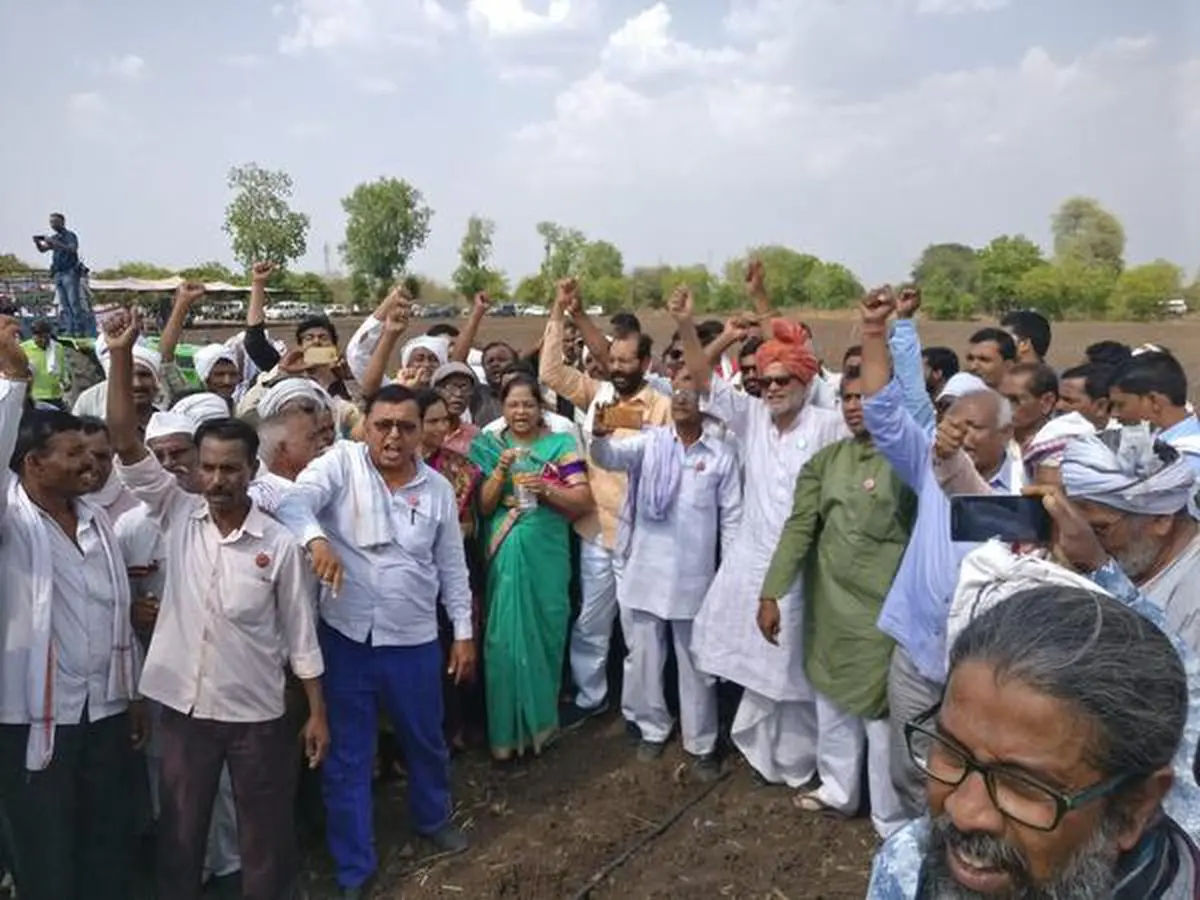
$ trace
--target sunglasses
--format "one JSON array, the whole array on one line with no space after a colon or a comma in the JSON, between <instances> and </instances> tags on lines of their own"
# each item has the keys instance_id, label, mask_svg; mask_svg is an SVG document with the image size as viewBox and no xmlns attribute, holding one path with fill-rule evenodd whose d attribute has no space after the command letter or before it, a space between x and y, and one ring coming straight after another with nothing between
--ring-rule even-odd
<instances>
[{"instance_id":1,"label":"sunglasses","mask_svg":"<svg viewBox=\"0 0 1200 900\"><path fill-rule=\"evenodd\" d=\"M765 388L773 386L782 387L787 387L796 381L795 376L789 375L770 376L760 375L755 380L758 385Z\"/></svg>"}]
</instances>

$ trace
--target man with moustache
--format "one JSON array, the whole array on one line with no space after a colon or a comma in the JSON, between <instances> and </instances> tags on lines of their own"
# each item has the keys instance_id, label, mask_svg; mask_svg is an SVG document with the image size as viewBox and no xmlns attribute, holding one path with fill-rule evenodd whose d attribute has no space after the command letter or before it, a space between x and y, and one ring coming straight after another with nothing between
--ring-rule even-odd
<instances>
[{"instance_id":1,"label":"man with moustache","mask_svg":"<svg viewBox=\"0 0 1200 900\"><path fill-rule=\"evenodd\" d=\"M581 539L580 568L582 605L571 632L569 658L576 691L574 702L563 710L561 725L566 728L608 710L607 663L613 626L618 611L617 588L623 562L615 551L619 519L627 485L624 474L589 467L589 478L596 506L595 511L574 524ZM645 425L668 425L671 421L671 399L646 383L652 355L652 339L636 331L623 332L611 342L608 355L608 382L602 381L564 365L563 358L564 328L569 309L579 304L578 287L572 278L559 282L556 297L545 331L539 362L539 381L579 409L588 410L584 434L590 436L597 408L605 403L631 414L632 420ZM619 437L634 433L635 429L619 427L614 433ZM632 710L622 709L627 722L636 719Z\"/></svg>"},{"instance_id":2,"label":"man with moustache","mask_svg":"<svg viewBox=\"0 0 1200 900\"><path fill-rule=\"evenodd\" d=\"M813 691L804 672L804 644L793 624L803 612L800 591L790 591L779 599L782 627L778 647L765 642L752 615L775 547L792 506L793 487L800 470L818 451L848 435L840 413L810 403L812 381L818 376L819 364L801 325L779 318L769 320L771 337L759 349L757 359L762 392L761 400L749 396L714 374L692 318L693 297L682 287L670 299L669 308L679 328L687 368L703 398L703 409L721 419L736 436L744 468L745 490L742 522L705 597L694 624L693 650L699 670L745 688L730 732L734 744L763 779L797 788L815 776L817 727Z\"/></svg>"},{"instance_id":3,"label":"man with moustache","mask_svg":"<svg viewBox=\"0 0 1200 900\"><path fill-rule=\"evenodd\" d=\"M1172 761L1183 739L1188 710L1188 685L1183 662L1167 636L1131 605L1084 588L1042 585L1018 593L975 618L952 647L946 690L940 701L908 724L905 737L914 762L926 779L929 813L893 836L877 853L868 897L872 900L1191 900L1200 895L1200 850L1186 831L1161 808L1173 781Z\"/></svg>"}]
</instances>

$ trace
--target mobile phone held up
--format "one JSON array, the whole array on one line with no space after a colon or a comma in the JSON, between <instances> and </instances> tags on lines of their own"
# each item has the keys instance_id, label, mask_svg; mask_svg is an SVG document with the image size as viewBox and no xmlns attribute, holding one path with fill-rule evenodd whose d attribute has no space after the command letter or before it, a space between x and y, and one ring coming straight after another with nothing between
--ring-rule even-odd
<instances>
[{"instance_id":1,"label":"mobile phone held up","mask_svg":"<svg viewBox=\"0 0 1200 900\"><path fill-rule=\"evenodd\" d=\"M1052 521L1040 497L992 494L988 495L955 495L950 498L951 512L951 537L953 541L978 543L994 539L1009 543L1025 543L1046 544L1050 543Z\"/></svg>"},{"instance_id":2,"label":"mobile phone held up","mask_svg":"<svg viewBox=\"0 0 1200 900\"><path fill-rule=\"evenodd\" d=\"M304 362L307 367L334 365L338 360L338 351L336 347L328 346L313 346L305 349L304 354Z\"/></svg>"}]
</instances>

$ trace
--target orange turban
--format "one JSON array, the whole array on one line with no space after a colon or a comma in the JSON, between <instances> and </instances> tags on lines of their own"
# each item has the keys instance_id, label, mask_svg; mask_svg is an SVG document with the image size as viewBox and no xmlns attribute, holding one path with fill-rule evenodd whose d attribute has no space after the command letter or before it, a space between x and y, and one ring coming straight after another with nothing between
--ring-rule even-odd
<instances>
[{"instance_id":1,"label":"orange turban","mask_svg":"<svg viewBox=\"0 0 1200 900\"><path fill-rule=\"evenodd\" d=\"M794 376L804 384L809 384L819 371L820 366L807 335L801 325L782 318L770 320L772 338L764 343L757 352L756 357L759 372L764 374L767 367L773 364L781 364Z\"/></svg>"}]
</instances>

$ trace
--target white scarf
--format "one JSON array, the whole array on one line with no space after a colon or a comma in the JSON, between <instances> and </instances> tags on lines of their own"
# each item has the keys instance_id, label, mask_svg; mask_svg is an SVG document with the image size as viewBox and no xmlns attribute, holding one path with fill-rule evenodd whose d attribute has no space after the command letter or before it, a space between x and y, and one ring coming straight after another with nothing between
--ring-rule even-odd
<instances>
[{"instance_id":1,"label":"white scarf","mask_svg":"<svg viewBox=\"0 0 1200 900\"><path fill-rule=\"evenodd\" d=\"M50 375L56 375L60 373L60 361L59 356L61 345L55 340L51 338L48 343L45 351L45 355L47 363L47 373Z\"/></svg>"},{"instance_id":2,"label":"white scarf","mask_svg":"<svg viewBox=\"0 0 1200 900\"><path fill-rule=\"evenodd\" d=\"M354 541L356 546L364 549L386 545L395 541L390 512L392 500L385 483L371 459L366 445L358 442L347 442L332 448L330 452L340 451L344 455L349 471L349 500L354 510Z\"/></svg>"},{"instance_id":3,"label":"white scarf","mask_svg":"<svg viewBox=\"0 0 1200 900\"><path fill-rule=\"evenodd\" d=\"M31 640L27 689L30 724L25 767L30 771L44 771L53 759L56 724L56 704L54 694L54 674L56 670L56 651L52 638L52 607L54 591L54 563L49 536L41 514L18 481L10 483L8 502L31 541L31 559L26 563L32 589L31 604ZM128 579L115 534L104 512L83 498L76 503L88 508L105 554L109 576L114 590L113 630L106 699L111 701L134 699L139 666L137 642L133 638L130 617L131 596Z\"/></svg>"}]
</instances>

